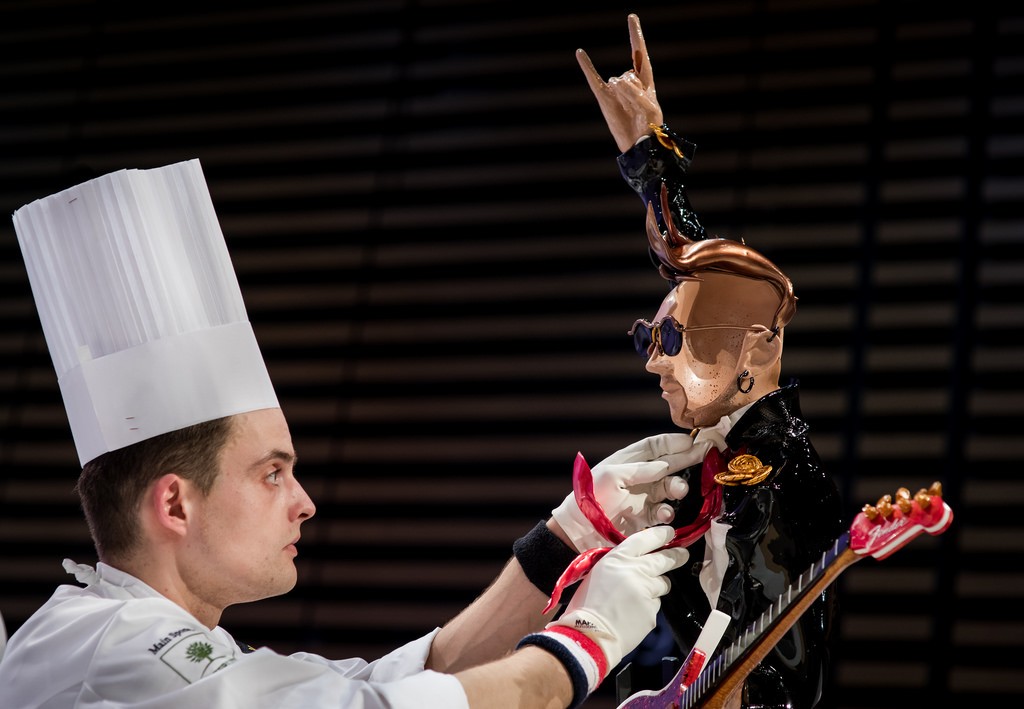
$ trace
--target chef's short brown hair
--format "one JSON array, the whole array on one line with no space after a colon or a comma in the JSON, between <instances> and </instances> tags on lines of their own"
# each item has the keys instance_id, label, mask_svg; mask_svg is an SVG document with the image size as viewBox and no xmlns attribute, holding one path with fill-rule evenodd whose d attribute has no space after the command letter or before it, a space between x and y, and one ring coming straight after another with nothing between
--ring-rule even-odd
<instances>
[{"instance_id":1,"label":"chef's short brown hair","mask_svg":"<svg viewBox=\"0 0 1024 709\"><path fill-rule=\"evenodd\" d=\"M205 494L211 489L219 470L220 454L232 431L232 416L197 424L148 439L101 455L85 464L75 487L99 558L109 562L129 552L138 541L139 506L144 493L151 483L166 473L173 472L190 481Z\"/></svg>"}]
</instances>

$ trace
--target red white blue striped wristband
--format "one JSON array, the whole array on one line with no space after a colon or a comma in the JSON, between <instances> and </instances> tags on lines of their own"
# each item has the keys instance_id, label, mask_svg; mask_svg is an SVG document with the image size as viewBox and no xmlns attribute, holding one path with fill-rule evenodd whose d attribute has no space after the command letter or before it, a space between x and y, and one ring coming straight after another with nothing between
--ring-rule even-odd
<instances>
[{"instance_id":1,"label":"red white blue striped wristband","mask_svg":"<svg viewBox=\"0 0 1024 709\"><path fill-rule=\"evenodd\" d=\"M526 645L535 645L553 654L565 667L573 686L573 699L569 709L579 706L601 683L607 673L607 659L597 643L585 634L568 626L551 624L544 631L526 636L517 644L517 649Z\"/></svg>"}]
</instances>

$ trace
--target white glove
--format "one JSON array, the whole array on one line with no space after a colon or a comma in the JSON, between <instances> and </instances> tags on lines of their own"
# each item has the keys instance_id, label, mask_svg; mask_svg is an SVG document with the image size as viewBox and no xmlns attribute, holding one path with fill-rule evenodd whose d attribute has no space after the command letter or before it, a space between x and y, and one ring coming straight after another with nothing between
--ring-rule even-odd
<instances>
[{"instance_id":1,"label":"white glove","mask_svg":"<svg viewBox=\"0 0 1024 709\"><path fill-rule=\"evenodd\" d=\"M665 433L642 439L609 456L592 469L595 497L614 526L627 536L650 526L672 522L675 509L664 501L683 499L689 490L686 481L672 474L702 461L711 442L695 443L686 433ZM571 492L551 514L579 552L592 548L612 546L611 542L596 532L577 504Z\"/></svg>"},{"instance_id":2,"label":"white glove","mask_svg":"<svg viewBox=\"0 0 1024 709\"><path fill-rule=\"evenodd\" d=\"M544 632L524 638L523 644L536 644L549 650L563 661L573 681L575 694L592 692L612 669L654 629L661 598L670 590L671 582L662 575L679 567L689 559L686 548L678 547L656 551L674 537L674 529L667 525L659 525L633 534L605 555L581 583L563 615L547 625Z\"/></svg>"}]
</instances>

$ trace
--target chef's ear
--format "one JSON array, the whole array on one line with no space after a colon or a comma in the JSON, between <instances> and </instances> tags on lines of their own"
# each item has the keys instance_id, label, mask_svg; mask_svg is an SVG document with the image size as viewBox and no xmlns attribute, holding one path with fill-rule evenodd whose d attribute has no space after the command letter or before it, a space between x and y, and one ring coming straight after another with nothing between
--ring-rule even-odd
<instances>
[{"instance_id":1,"label":"chef's ear","mask_svg":"<svg viewBox=\"0 0 1024 709\"><path fill-rule=\"evenodd\" d=\"M192 498L195 491L193 486L185 479L174 473L166 473L155 481L151 487L145 501L147 515L155 524L158 529L171 535L183 535L187 529L190 516Z\"/></svg>"}]
</instances>

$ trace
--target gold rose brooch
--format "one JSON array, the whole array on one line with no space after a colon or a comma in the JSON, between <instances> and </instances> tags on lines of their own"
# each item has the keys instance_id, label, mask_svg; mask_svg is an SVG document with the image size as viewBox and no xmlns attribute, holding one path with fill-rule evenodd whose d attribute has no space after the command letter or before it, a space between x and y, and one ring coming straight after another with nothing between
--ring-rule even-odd
<instances>
[{"instance_id":1,"label":"gold rose brooch","mask_svg":"<svg viewBox=\"0 0 1024 709\"><path fill-rule=\"evenodd\" d=\"M741 454L729 461L726 472L716 474L714 478L716 482L722 485L743 485L752 486L761 482L772 472L772 466L765 466L755 455Z\"/></svg>"}]
</instances>

